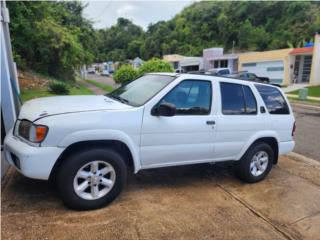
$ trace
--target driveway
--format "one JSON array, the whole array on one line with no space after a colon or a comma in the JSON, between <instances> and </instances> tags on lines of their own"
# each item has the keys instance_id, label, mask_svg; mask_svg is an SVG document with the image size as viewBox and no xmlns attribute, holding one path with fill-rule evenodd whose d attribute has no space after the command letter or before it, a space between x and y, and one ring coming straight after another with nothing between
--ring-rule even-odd
<instances>
[{"instance_id":1,"label":"driveway","mask_svg":"<svg viewBox=\"0 0 320 240\"><path fill-rule=\"evenodd\" d=\"M296 120L296 127L297 125L295 136L296 145L294 151L298 153L313 159L320 161L320 107L310 108L300 104L292 104L293 109Z\"/></svg>"},{"instance_id":2,"label":"driveway","mask_svg":"<svg viewBox=\"0 0 320 240\"><path fill-rule=\"evenodd\" d=\"M97 82L107 85L111 86L115 88L119 85L118 84L117 85L112 77L103 76L96 74L87 74L87 79L96 81Z\"/></svg>"},{"instance_id":3,"label":"driveway","mask_svg":"<svg viewBox=\"0 0 320 240\"><path fill-rule=\"evenodd\" d=\"M109 206L99 210L78 212L66 209L61 202L50 183L28 179L18 174L12 169L2 191L2 239L181 239L274 239L308 239L313 240L320 239L319 231L320 221L320 164L299 161L282 156L278 165L274 167L270 175L265 181L255 184L243 184L233 176L232 165L226 164L208 165L208 164L143 171L136 175L129 176L128 184L122 195Z\"/></svg>"}]
</instances>

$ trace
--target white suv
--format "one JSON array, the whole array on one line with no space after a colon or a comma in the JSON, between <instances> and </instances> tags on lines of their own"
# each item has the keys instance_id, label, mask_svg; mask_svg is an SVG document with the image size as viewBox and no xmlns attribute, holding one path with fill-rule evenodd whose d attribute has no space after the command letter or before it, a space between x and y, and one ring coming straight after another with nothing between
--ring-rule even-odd
<instances>
[{"instance_id":1,"label":"white suv","mask_svg":"<svg viewBox=\"0 0 320 240\"><path fill-rule=\"evenodd\" d=\"M142 169L146 169L191 164L234 160L237 175L244 181L252 183L264 179L278 159L278 155L290 152L294 146L293 136L295 125L295 120L288 102L279 88L270 85L214 76L183 74L156 73L145 75L105 96L83 96L49 97L29 101L24 104L14 128L6 137L4 146L6 159L20 172L27 177L39 179L54 179L57 183L58 189L65 204L73 209L94 209L104 206L116 198L125 184L128 168L136 173Z\"/></svg>"}]
</instances>

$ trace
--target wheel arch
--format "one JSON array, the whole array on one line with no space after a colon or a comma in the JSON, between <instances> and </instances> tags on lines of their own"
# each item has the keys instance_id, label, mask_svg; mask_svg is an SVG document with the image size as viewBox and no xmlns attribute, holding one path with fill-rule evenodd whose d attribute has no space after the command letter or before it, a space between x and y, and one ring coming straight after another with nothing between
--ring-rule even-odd
<instances>
[{"instance_id":1,"label":"wheel arch","mask_svg":"<svg viewBox=\"0 0 320 240\"><path fill-rule=\"evenodd\" d=\"M140 165L136 162L137 160L134 156L127 144L121 141L117 140L89 140L87 141L82 141L73 143L66 147L64 151L62 152L52 168L49 179L53 179L62 163L71 155L77 152L77 151L95 148L110 148L115 150L120 154L122 155L128 168L132 169L133 167L133 171L136 172L140 169Z\"/></svg>"},{"instance_id":2,"label":"wheel arch","mask_svg":"<svg viewBox=\"0 0 320 240\"><path fill-rule=\"evenodd\" d=\"M267 143L274 151L274 159L273 163L277 165L279 153L279 144L276 136L262 136L257 138L256 138L248 144L245 147L241 153L238 158L238 160L241 159L248 150L249 149L254 145L260 142Z\"/></svg>"}]
</instances>

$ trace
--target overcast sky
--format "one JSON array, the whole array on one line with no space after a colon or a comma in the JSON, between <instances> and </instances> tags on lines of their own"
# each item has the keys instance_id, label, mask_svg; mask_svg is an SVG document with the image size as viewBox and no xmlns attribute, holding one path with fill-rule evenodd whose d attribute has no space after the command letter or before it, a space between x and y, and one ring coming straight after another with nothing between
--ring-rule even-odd
<instances>
[{"instance_id":1,"label":"overcast sky","mask_svg":"<svg viewBox=\"0 0 320 240\"><path fill-rule=\"evenodd\" d=\"M105 1L86 1L88 4L87 8L84 11L84 17L94 21L94 27L99 29L109 27L115 24L118 17L123 17L127 18L131 20L136 24L146 29L150 23L154 23L161 20L166 20L170 19L178 13L185 7L189 5L195 1L191 0L159 1L150 0L146 1L113 1L107 0Z\"/></svg>"}]
</instances>

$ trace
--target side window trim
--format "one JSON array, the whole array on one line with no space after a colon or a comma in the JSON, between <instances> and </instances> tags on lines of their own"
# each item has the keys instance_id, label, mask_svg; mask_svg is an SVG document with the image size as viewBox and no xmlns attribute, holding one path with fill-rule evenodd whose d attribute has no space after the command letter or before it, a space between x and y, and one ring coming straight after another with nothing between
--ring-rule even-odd
<instances>
[{"instance_id":1,"label":"side window trim","mask_svg":"<svg viewBox=\"0 0 320 240\"><path fill-rule=\"evenodd\" d=\"M210 89L210 93L209 98L210 96L209 103L209 110L207 114L176 114L173 116L206 116L211 115L212 111L212 102L213 98L212 94L213 94L212 82L211 80L193 79L184 79L181 81L176 85L168 92L152 107L151 111L151 115L152 115L153 109L157 107L164 98L169 94L177 87L182 83L188 81L197 81L205 82L209 83ZM188 91L191 91L191 87L190 90Z\"/></svg>"}]
</instances>

